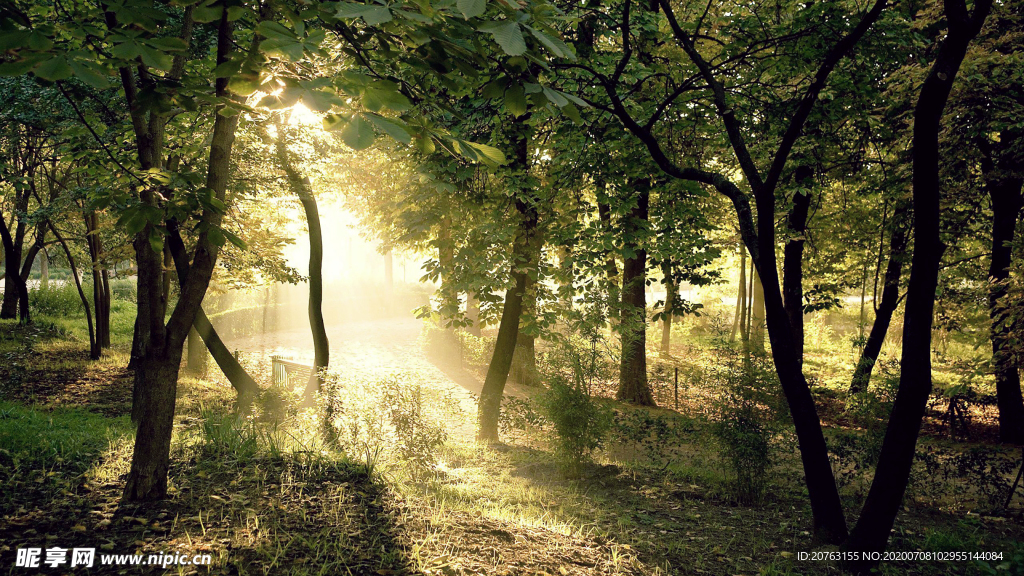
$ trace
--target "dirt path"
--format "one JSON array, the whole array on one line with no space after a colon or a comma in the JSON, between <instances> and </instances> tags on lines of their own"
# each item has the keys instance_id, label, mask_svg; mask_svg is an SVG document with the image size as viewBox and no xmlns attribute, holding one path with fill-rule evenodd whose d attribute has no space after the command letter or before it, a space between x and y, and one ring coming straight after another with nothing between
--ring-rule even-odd
<instances>
[{"instance_id":1,"label":"dirt path","mask_svg":"<svg viewBox=\"0 0 1024 576\"><path fill-rule=\"evenodd\" d=\"M335 324L326 327L330 344L330 370L349 378L372 381L392 376L451 396L457 402L468 422L453 426L461 434L473 434L473 428L470 424L475 417L478 396L482 387L481 375L456 363L452 365L426 357L419 342L422 321L412 318L393 318ZM228 348L242 352L261 354L268 358L275 355L305 364L312 364L314 356L312 338L307 329L295 329L227 340ZM505 393L516 395L524 394L515 384L509 383Z\"/></svg>"}]
</instances>

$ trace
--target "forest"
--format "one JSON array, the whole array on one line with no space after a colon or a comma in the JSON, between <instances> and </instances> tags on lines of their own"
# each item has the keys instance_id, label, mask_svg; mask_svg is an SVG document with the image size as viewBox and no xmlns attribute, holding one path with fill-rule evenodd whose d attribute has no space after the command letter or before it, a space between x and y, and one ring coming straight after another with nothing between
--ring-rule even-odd
<instances>
[{"instance_id":1,"label":"forest","mask_svg":"<svg viewBox=\"0 0 1024 576\"><path fill-rule=\"evenodd\" d=\"M13 574L434 575L1024 575L1024 1L1012 0L0 0L0 572Z\"/></svg>"}]
</instances>

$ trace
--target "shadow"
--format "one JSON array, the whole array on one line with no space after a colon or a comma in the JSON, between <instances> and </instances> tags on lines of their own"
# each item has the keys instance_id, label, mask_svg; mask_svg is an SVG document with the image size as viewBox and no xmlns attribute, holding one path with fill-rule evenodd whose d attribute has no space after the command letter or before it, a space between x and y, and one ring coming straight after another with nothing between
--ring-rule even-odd
<instances>
[{"instance_id":1,"label":"shadow","mask_svg":"<svg viewBox=\"0 0 1024 576\"><path fill-rule=\"evenodd\" d=\"M120 416L129 412L132 392L132 374L124 367L101 367L89 358L89 343L69 339L51 327L41 323L23 326L11 321L2 321L0 327L0 394L5 399L28 404L38 404L50 406L87 406L91 409L109 416Z\"/></svg>"},{"instance_id":2,"label":"shadow","mask_svg":"<svg viewBox=\"0 0 1024 576\"><path fill-rule=\"evenodd\" d=\"M396 507L387 488L362 466L335 462L301 454L284 457L235 458L229 451L216 454L201 453L189 461L172 464L170 477L174 491L167 500L140 505L120 504L121 482L75 491L74 498L55 499L25 515L25 522L0 524L0 536L8 547L12 574L24 568L14 568L17 548L95 548L95 561L88 574L166 574L168 570L189 573L229 575L256 574L347 574L371 576L419 573L407 552L410 542L397 525ZM110 556L132 555L137 565L115 564ZM207 556L211 565L173 564L174 558L200 563L205 561Z\"/></svg>"}]
</instances>

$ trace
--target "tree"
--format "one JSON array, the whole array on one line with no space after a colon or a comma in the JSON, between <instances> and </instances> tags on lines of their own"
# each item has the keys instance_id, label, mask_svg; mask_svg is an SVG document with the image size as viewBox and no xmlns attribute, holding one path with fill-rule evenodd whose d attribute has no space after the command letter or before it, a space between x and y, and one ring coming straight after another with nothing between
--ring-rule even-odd
<instances>
[{"instance_id":1,"label":"tree","mask_svg":"<svg viewBox=\"0 0 1024 576\"><path fill-rule=\"evenodd\" d=\"M914 250L912 258L905 316L900 384L890 415L875 474L860 516L845 545L846 549L861 552L876 552L884 550L904 495L914 457L917 438L931 388L931 343L934 303L943 246L940 237L940 148L939 137L944 110L955 79L971 42L980 31L992 7L992 0L979 0L969 12L965 0L948 0L942 5L948 29L920 90L914 113L913 152ZM878 562L866 557L852 564L859 572L866 573Z\"/></svg>"}]
</instances>

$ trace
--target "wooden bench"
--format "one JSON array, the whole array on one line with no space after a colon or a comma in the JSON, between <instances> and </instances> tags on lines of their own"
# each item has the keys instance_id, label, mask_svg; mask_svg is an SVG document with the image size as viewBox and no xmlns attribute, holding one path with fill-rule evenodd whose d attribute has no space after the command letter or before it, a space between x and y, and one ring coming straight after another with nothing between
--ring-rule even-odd
<instances>
[{"instance_id":1,"label":"wooden bench","mask_svg":"<svg viewBox=\"0 0 1024 576\"><path fill-rule=\"evenodd\" d=\"M276 356L271 356L272 362L273 380L275 384L288 384L293 385L300 384L304 384L309 381L312 375L312 366L302 364Z\"/></svg>"}]
</instances>

